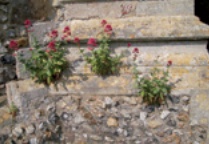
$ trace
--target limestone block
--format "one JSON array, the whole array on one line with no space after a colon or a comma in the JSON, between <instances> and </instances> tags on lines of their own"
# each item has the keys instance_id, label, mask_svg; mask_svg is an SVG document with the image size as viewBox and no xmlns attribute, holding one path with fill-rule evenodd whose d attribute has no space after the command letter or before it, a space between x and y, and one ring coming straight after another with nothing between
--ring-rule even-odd
<instances>
[{"instance_id":1,"label":"limestone block","mask_svg":"<svg viewBox=\"0 0 209 144\"><path fill-rule=\"evenodd\" d=\"M131 95L135 94L135 90L133 86L134 84L134 80L132 75L128 75L123 74L125 75L115 76L101 77L97 76L93 76L81 75L75 76L69 75L65 75L63 79L61 79L58 83L50 85L49 92L53 94L65 93L79 95L100 95L109 96L113 95L117 96L122 95Z\"/></svg>"},{"instance_id":2,"label":"limestone block","mask_svg":"<svg viewBox=\"0 0 209 144\"><path fill-rule=\"evenodd\" d=\"M41 103L45 96L46 97L48 94L48 90L44 85L35 83L33 80L29 79L27 79L27 80L15 82L15 81L7 83L6 88L6 90L8 102L11 105L13 101L14 103L20 110L20 114L24 114L23 113L28 111L28 107L35 108L36 108L36 105Z\"/></svg>"},{"instance_id":3,"label":"limestone block","mask_svg":"<svg viewBox=\"0 0 209 144\"><path fill-rule=\"evenodd\" d=\"M209 97L209 91L206 89L203 89L199 90L193 90L192 95L192 99L190 101L190 117L191 125L200 124L204 124L206 126L207 130L207 136L209 135L208 129L209 127L209 113L208 115L209 107L208 103ZM207 137L207 143L209 142L209 138Z\"/></svg>"},{"instance_id":4,"label":"limestone block","mask_svg":"<svg viewBox=\"0 0 209 144\"><path fill-rule=\"evenodd\" d=\"M55 0L53 1L53 5L54 7L58 7L63 4L66 9L65 11L65 15L67 19L81 19L102 18L115 18L131 16L167 16L188 15L194 15L194 0L157 0L153 1L147 0L140 1L134 0L130 1L126 0L122 1L100 0L101 1L95 0Z\"/></svg>"},{"instance_id":5,"label":"limestone block","mask_svg":"<svg viewBox=\"0 0 209 144\"><path fill-rule=\"evenodd\" d=\"M134 16L136 15L135 8L136 10L137 1L111 1L109 2L98 2L84 3L80 3L66 4L65 7L66 9L64 14L66 19L82 19L103 18L118 18L126 16L127 17Z\"/></svg>"},{"instance_id":6,"label":"limestone block","mask_svg":"<svg viewBox=\"0 0 209 144\"><path fill-rule=\"evenodd\" d=\"M52 30L56 28L56 23L54 22L42 22L38 23L35 23L31 29L33 30L33 31L29 33L29 39L31 47L34 41L34 38L36 38L37 42L38 40L40 44L44 44L45 36Z\"/></svg>"},{"instance_id":7,"label":"limestone block","mask_svg":"<svg viewBox=\"0 0 209 144\"><path fill-rule=\"evenodd\" d=\"M199 21L199 19L193 16L179 16L165 17L159 16L157 17L152 16L148 17L142 17L140 18L136 17L117 19L107 19L108 23L112 25L114 35L111 40L126 40L124 41L133 40L143 41L160 40L172 40L203 39L209 37L209 27ZM89 20L73 20L68 24L71 28L71 32L73 37L78 37L81 39L85 40L89 38L89 36L93 37L98 38L98 34L101 30L101 19L93 19Z\"/></svg>"},{"instance_id":8,"label":"limestone block","mask_svg":"<svg viewBox=\"0 0 209 144\"><path fill-rule=\"evenodd\" d=\"M185 15L193 15L194 13L194 0L164 0L162 1L158 0L152 1L148 1L144 0L146 1L139 1L136 8L136 15L139 16L162 16Z\"/></svg>"}]
</instances>

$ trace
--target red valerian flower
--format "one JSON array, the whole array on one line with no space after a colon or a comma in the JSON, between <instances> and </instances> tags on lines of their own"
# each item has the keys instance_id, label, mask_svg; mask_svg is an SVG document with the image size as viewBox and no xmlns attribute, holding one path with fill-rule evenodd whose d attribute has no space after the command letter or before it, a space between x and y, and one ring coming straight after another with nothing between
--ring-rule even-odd
<instances>
[{"instance_id":1,"label":"red valerian flower","mask_svg":"<svg viewBox=\"0 0 209 144\"><path fill-rule=\"evenodd\" d=\"M48 53L52 50L48 49L47 48L46 53Z\"/></svg>"},{"instance_id":2,"label":"red valerian flower","mask_svg":"<svg viewBox=\"0 0 209 144\"><path fill-rule=\"evenodd\" d=\"M94 38L90 38L87 43L89 45L94 46L98 45L96 43L96 39Z\"/></svg>"},{"instance_id":3,"label":"red valerian flower","mask_svg":"<svg viewBox=\"0 0 209 144\"><path fill-rule=\"evenodd\" d=\"M30 20L28 19L27 18L24 22L25 27L28 28L32 26L32 24Z\"/></svg>"},{"instance_id":4,"label":"red valerian flower","mask_svg":"<svg viewBox=\"0 0 209 144\"><path fill-rule=\"evenodd\" d=\"M88 47L88 50L92 51L94 48L90 47Z\"/></svg>"},{"instance_id":5,"label":"red valerian flower","mask_svg":"<svg viewBox=\"0 0 209 144\"><path fill-rule=\"evenodd\" d=\"M127 46L130 47L131 47L131 43L128 43Z\"/></svg>"},{"instance_id":6,"label":"red valerian flower","mask_svg":"<svg viewBox=\"0 0 209 144\"><path fill-rule=\"evenodd\" d=\"M66 39L68 36L67 35L63 35L61 38L62 40L66 40Z\"/></svg>"},{"instance_id":7,"label":"red valerian flower","mask_svg":"<svg viewBox=\"0 0 209 144\"><path fill-rule=\"evenodd\" d=\"M71 31L70 31L66 33L69 35L71 35Z\"/></svg>"},{"instance_id":8,"label":"red valerian flower","mask_svg":"<svg viewBox=\"0 0 209 144\"><path fill-rule=\"evenodd\" d=\"M101 22L102 26L104 26L108 23L107 22L106 20L102 20Z\"/></svg>"},{"instance_id":9,"label":"red valerian flower","mask_svg":"<svg viewBox=\"0 0 209 144\"><path fill-rule=\"evenodd\" d=\"M75 37L74 40L74 42L78 44L79 42L80 44L80 39L77 37Z\"/></svg>"},{"instance_id":10,"label":"red valerian flower","mask_svg":"<svg viewBox=\"0 0 209 144\"><path fill-rule=\"evenodd\" d=\"M112 31L112 26L108 24L105 26L104 32L108 33Z\"/></svg>"},{"instance_id":11,"label":"red valerian flower","mask_svg":"<svg viewBox=\"0 0 209 144\"><path fill-rule=\"evenodd\" d=\"M57 30L53 30L50 35L50 37L54 38L58 37L58 31Z\"/></svg>"},{"instance_id":12,"label":"red valerian flower","mask_svg":"<svg viewBox=\"0 0 209 144\"><path fill-rule=\"evenodd\" d=\"M55 41L50 41L52 42L49 42L47 47L51 49L55 49L56 43L55 45Z\"/></svg>"},{"instance_id":13,"label":"red valerian flower","mask_svg":"<svg viewBox=\"0 0 209 144\"><path fill-rule=\"evenodd\" d=\"M138 48L134 48L132 52L133 53L139 53L139 49Z\"/></svg>"},{"instance_id":14,"label":"red valerian flower","mask_svg":"<svg viewBox=\"0 0 209 144\"><path fill-rule=\"evenodd\" d=\"M63 31L63 33L67 33L70 32L70 27L68 26L66 26Z\"/></svg>"},{"instance_id":15,"label":"red valerian flower","mask_svg":"<svg viewBox=\"0 0 209 144\"><path fill-rule=\"evenodd\" d=\"M172 65L172 61L170 59L167 63L167 66L171 66Z\"/></svg>"},{"instance_id":16,"label":"red valerian flower","mask_svg":"<svg viewBox=\"0 0 209 144\"><path fill-rule=\"evenodd\" d=\"M9 48L16 50L18 49L18 44L15 40L11 40L9 44Z\"/></svg>"}]
</instances>

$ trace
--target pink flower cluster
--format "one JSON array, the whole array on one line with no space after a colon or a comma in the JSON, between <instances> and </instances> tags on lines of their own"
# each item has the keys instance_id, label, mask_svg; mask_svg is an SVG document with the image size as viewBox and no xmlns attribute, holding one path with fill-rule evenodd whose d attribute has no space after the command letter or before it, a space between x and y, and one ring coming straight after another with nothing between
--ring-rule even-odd
<instances>
[{"instance_id":1,"label":"pink flower cluster","mask_svg":"<svg viewBox=\"0 0 209 144\"><path fill-rule=\"evenodd\" d=\"M111 25L107 23L107 21L106 20L102 20L101 23L102 27L103 25L104 31L104 32L108 34L112 34L112 30L113 30Z\"/></svg>"},{"instance_id":2,"label":"pink flower cluster","mask_svg":"<svg viewBox=\"0 0 209 144\"><path fill-rule=\"evenodd\" d=\"M61 39L63 40L67 40L65 41L70 42L71 31L69 26L66 26L63 31L63 35L64 34Z\"/></svg>"}]
</instances>

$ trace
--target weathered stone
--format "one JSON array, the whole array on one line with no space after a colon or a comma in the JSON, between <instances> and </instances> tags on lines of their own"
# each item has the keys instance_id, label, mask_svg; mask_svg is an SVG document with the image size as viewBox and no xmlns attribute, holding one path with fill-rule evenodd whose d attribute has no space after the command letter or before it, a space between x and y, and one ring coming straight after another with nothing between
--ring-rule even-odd
<instances>
[{"instance_id":1,"label":"weathered stone","mask_svg":"<svg viewBox=\"0 0 209 144\"><path fill-rule=\"evenodd\" d=\"M48 126L47 122L41 122L38 127L39 127L40 130L46 130Z\"/></svg>"},{"instance_id":2,"label":"weathered stone","mask_svg":"<svg viewBox=\"0 0 209 144\"><path fill-rule=\"evenodd\" d=\"M74 121L76 124L80 124L86 121L79 113L77 113L74 119Z\"/></svg>"},{"instance_id":3,"label":"weathered stone","mask_svg":"<svg viewBox=\"0 0 209 144\"><path fill-rule=\"evenodd\" d=\"M109 118L108 118L107 122L107 126L112 127L117 127L118 126L118 122L115 118L111 117Z\"/></svg>"},{"instance_id":4,"label":"weathered stone","mask_svg":"<svg viewBox=\"0 0 209 144\"><path fill-rule=\"evenodd\" d=\"M153 15L157 16L161 16L181 15L193 15L194 13L194 2L190 0L170 0L172 1L167 0L165 1L140 1L137 6L136 9L136 15L139 16L153 16Z\"/></svg>"},{"instance_id":5,"label":"weathered stone","mask_svg":"<svg viewBox=\"0 0 209 144\"><path fill-rule=\"evenodd\" d=\"M12 55L8 54L5 55L1 57L1 62L4 64L12 64L12 65L16 64L16 60Z\"/></svg>"},{"instance_id":6,"label":"weathered stone","mask_svg":"<svg viewBox=\"0 0 209 144\"><path fill-rule=\"evenodd\" d=\"M6 86L7 90L7 93L8 103L11 105L13 101L14 103L18 108L20 110L20 114L24 114L25 111L28 111L28 104L32 104L30 105L31 109L32 107L36 109L36 104L40 104L42 99L46 96L48 95L48 91L46 87L43 85L38 84L31 80L32 79L27 79L29 80L15 82L15 81L9 83L8 82Z\"/></svg>"},{"instance_id":7,"label":"weathered stone","mask_svg":"<svg viewBox=\"0 0 209 144\"><path fill-rule=\"evenodd\" d=\"M106 2L100 3L96 2L88 3L83 3L69 4L65 5L66 10L65 13L65 17L69 19L83 19L98 18L102 18L106 17L107 18L120 18L127 15L128 16L134 16L137 2L135 1L122 1L124 2L118 1L114 1L116 2ZM128 8L128 13L124 13L127 11L126 9ZM76 8L79 7L80 11Z\"/></svg>"},{"instance_id":8,"label":"weathered stone","mask_svg":"<svg viewBox=\"0 0 209 144\"><path fill-rule=\"evenodd\" d=\"M188 96L183 96L182 99L183 104L187 105L190 99Z\"/></svg>"},{"instance_id":9,"label":"weathered stone","mask_svg":"<svg viewBox=\"0 0 209 144\"><path fill-rule=\"evenodd\" d=\"M4 5L0 5L0 10L6 13L8 12L8 7Z\"/></svg>"},{"instance_id":10,"label":"weathered stone","mask_svg":"<svg viewBox=\"0 0 209 144\"><path fill-rule=\"evenodd\" d=\"M32 123L31 125L27 126L26 129L25 129L27 134L30 135L28 134L33 134L35 131L35 127Z\"/></svg>"},{"instance_id":11,"label":"weathered stone","mask_svg":"<svg viewBox=\"0 0 209 144\"><path fill-rule=\"evenodd\" d=\"M176 127L177 124L175 120L173 119L169 119L166 124L169 126Z\"/></svg>"},{"instance_id":12,"label":"weathered stone","mask_svg":"<svg viewBox=\"0 0 209 144\"><path fill-rule=\"evenodd\" d=\"M164 110L166 111L162 111L160 118L161 116L161 119L164 119L168 117L170 113L168 110Z\"/></svg>"},{"instance_id":13,"label":"weathered stone","mask_svg":"<svg viewBox=\"0 0 209 144\"><path fill-rule=\"evenodd\" d=\"M187 16L181 17L183 16L163 17L155 17L149 16L151 17L143 17L139 19L140 18L134 17L130 18L118 19L108 20L108 21L112 26L114 29L114 35L113 40L124 40L135 39L140 40L147 39L151 40L155 39L162 40L183 39L187 38L188 39L192 39L195 37L200 36L203 38L207 38L209 34L208 31L208 27L200 22L199 19L198 19L193 16ZM71 32L73 37L77 36L78 37L82 39L88 39L89 34L90 35L97 38L98 36L97 35L100 29L100 19L93 19L91 20L74 20L69 24L71 28ZM158 27L158 29L157 30L154 28Z\"/></svg>"},{"instance_id":14,"label":"weathered stone","mask_svg":"<svg viewBox=\"0 0 209 144\"><path fill-rule=\"evenodd\" d=\"M186 112L183 112L179 113L178 117L177 117L179 121L181 121L188 122L189 118L189 116Z\"/></svg>"},{"instance_id":15,"label":"weathered stone","mask_svg":"<svg viewBox=\"0 0 209 144\"><path fill-rule=\"evenodd\" d=\"M4 23L8 20L8 17L5 15L0 13L1 18L0 19L1 22Z\"/></svg>"},{"instance_id":16,"label":"weathered stone","mask_svg":"<svg viewBox=\"0 0 209 144\"><path fill-rule=\"evenodd\" d=\"M113 102L113 100L109 97L105 97L104 102L104 106L102 107L106 108L110 108L112 106Z\"/></svg>"},{"instance_id":17,"label":"weathered stone","mask_svg":"<svg viewBox=\"0 0 209 144\"><path fill-rule=\"evenodd\" d=\"M51 32L51 30L55 29L56 25L56 23L52 22L41 22L43 23L38 23L34 24L32 28L33 30L34 31L30 33L30 37L29 39L31 47L33 43L33 37L35 37L40 44L45 44L44 40L43 42L45 36L50 32Z\"/></svg>"},{"instance_id":18,"label":"weathered stone","mask_svg":"<svg viewBox=\"0 0 209 144\"><path fill-rule=\"evenodd\" d=\"M22 127L18 126L17 127L16 126L12 132L13 135L17 137L19 137L23 134L23 130Z\"/></svg>"},{"instance_id":19,"label":"weathered stone","mask_svg":"<svg viewBox=\"0 0 209 144\"><path fill-rule=\"evenodd\" d=\"M147 124L148 126L149 127L153 129L157 128L163 125L163 122L160 120L150 120L150 122L149 120Z\"/></svg>"},{"instance_id":20,"label":"weathered stone","mask_svg":"<svg viewBox=\"0 0 209 144\"><path fill-rule=\"evenodd\" d=\"M147 112L140 112L140 120L145 121L147 116Z\"/></svg>"},{"instance_id":21,"label":"weathered stone","mask_svg":"<svg viewBox=\"0 0 209 144\"><path fill-rule=\"evenodd\" d=\"M112 138L105 136L105 140L109 142L113 142L114 140Z\"/></svg>"},{"instance_id":22,"label":"weathered stone","mask_svg":"<svg viewBox=\"0 0 209 144\"><path fill-rule=\"evenodd\" d=\"M0 96L0 107L6 103L7 101L7 97L5 96Z\"/></svg>"},{"instance_id":23,"label":"weathered stone","mask_svg":"<svg viewBox=\"0 0 209 144\"><path fill-rule=\"evenodd\" d=\"M130 119L131 118L130 111L131 110L122 109L120 112L124 118Z\"/></svg>"},{"instance_id":24,"label":"weathered stone","mask_svg":"<svg viewBox=\"0 0 209 144\"><path fill-rule=\"evenodd\" d=\"M137 104L137 101L135 97L124 97L124 101L130 104L135 105Z\"/></svg>"},{"instance_id":25,"label":"weathered stone","mask_svg":"<svg viewBox=\"0 0 209 144\"><path fill-rule=\"evenodd\" d=\"M68 113L64 112L63 112L61 116L62 119L65 120L69 120L70 116Z\"/></svg>"},{"instance_id":26,"label":"weathered stone","mask_svg":"<svg viewBox=\"0 0 209 144\"><path fill-rule=\"evenodd\" d=\"M47 122L50 124L55 125L57 122L59 118L54 112L53 112L49 114Z\"/></svg>"},{"instance_id":27,"label":"weathered stone","mask_svg":"<svg viewBox=\"0 0 209 144\"><path fill-rule=\"evenodd\" d=\"M111 17L116 18L126 16L124 17L131 16L160 16L185 15L193 15L194 11L194 2L190 0L184 0L178 1L180 0L166 1L122 1L124 2L117 1L111 2L113 1L104 1L101 4L96 1L88 0L84 0L83 3L71 4L65 4L66 12L67 10L66 16L70 18L74 18L76 19L100 17L101 18L106 17L110 18ZM54 6L57 7L61 5L61 2L69 2L78 1L82 2L82 0L54 0ZM74 8L77 7L81 8L83 13L81 13ZM90 1L92 3L86 3L86 1ZM116 11L112 12L114 11L112 10L118 10ZM77 5L74 7L72 6Z\"/></svg>"},{"instance_id":28,"label":"weathered stone","mask_svg":"<svg viewBox=\"0 0 209 144\"><path fill-rule=\"evenodd\" d=\"M100 141L104 139L103 138L97 135L90 135L90 138L96 141Z\"/></svg>"}]
</instances>

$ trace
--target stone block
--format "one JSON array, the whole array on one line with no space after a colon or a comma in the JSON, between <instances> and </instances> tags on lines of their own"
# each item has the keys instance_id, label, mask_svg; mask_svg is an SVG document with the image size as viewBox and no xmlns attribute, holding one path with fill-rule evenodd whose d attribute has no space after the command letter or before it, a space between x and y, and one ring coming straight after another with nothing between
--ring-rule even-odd
<instances>
[{"instance_id":1,"label":"stone block","mask_svg":"<svg viewBox=\"0 0 209 144\"><path fill-rule=\"evenodd\" d=\"M28 111L28 107L36 109L35 104L40 103L41 103L41 101L44 97L48 96L48 90L44 85L35 83L33 80L29 79L26 79L28 80L14 82L16 81L7 83L6 88L7 97L9 105L13 104L12 103L12 102L19 108L21 116L22 115Z\"/></svg>"},{"instance_id":2,"label":"stone block","mask_svg":"<svg viewBox=\"0 0 209 144\"><path fill-rule=\"evenodd\" d=\"M135 13L135 8L136 10L137 1L113 1L115 2L109 1L104 1L106 2L102 2L80 3L66 4L65 7L66 9L64 15L66 19L84 19L101 18L99 19L106 18L120 18L125 16L128 17L137 15Z\"/></svg>"},{"instance_id":3,"label":"stone block","mask_svg":"<svg viewBox=\"0 0 209 144\"><path fill-rule=\"evenodd\" d=\"M17 56L16 58L16 71L17 77L19 80L26 79L30 77L30 72L26 70L26 69L23 64L24 63L21 63L19 58ZM22 55L22 58L27 59L29 59L31 55L31 52L29 48L27 48L19 50L17 54L18 56Z\"/></svg>"},{"instance_id":4,"label":"stone block","mask_svg":"<svg viewBox=\"0 0 209 144\"><path fill-rule=\"evenodd\" d=\"M39 43L43 45L44 43L45 45L45 37L51 30L56 29L56 23L54 22L42 22L38 23L39 22L35 23L31 29L32 29L32 32L29 33L29 38L30 46L33 46L34 39L35 37L38 42L39 40Z\"/></svg>"},{"instance_id":5,"label":"stone block","mask_svg":"<svg viewBox=\"0 0 209 144\"><path fill-rule=\"evenodd\" d=\"M50 85L49 92L52 94L66 93L70 94L81 95L109 95L107 96L114 95L118 95L116 96L123 95L133 95L135 94L135 90L133 86L134 84L134 80L132 75L127 75L123 74L125 75L115 76L102 77L96 76L88 76L84 75L76 76L63 76L65 77L58 82L58 83Z\"/></svg>"},{"instance_id":6,"label":"stone block","mask_svg":"<svg viewBox=\"0 0 209 144\"><path fill-rule=\"evenodd\" d=\"M139 16L166 16L183 15L193 15L194 13L194 0L162 0L164 1L158 0L152 1L148 1L144 0L146 1L139 1L136 8L136 15Z\"/></svg>"},{"instance_id":7,"label":"stone block","mask_svg":"<svg viewBox=\"0 0 209 144\"><path fill-rule=\"evenodd\" d=\"M200 22L199 19L193 16L171 16L173 17L165 16L151 16L147 17L142 17L140 18L136 17L116 19L107 19L108 23L112 25L113 30L114 34L111 39L114 40L121 40L125 41L134 40L140 41L163 40L187 40L204 39L209 37L209 30L208 26ZM73 37L78 37L83 40L88 40L89 36L93 37L98 38L98 34L101 30L101 19L93 19L89 20L73 20L67 24L71 27L71 32Z\"/></svg>"},{"instance_id":8,"label":"stone block","mask_svg":"<svg viewBox=\"0 0 209 144\"><path fill-rule=\"evenodd\" d=\"M164 16L185 15L193 15L194 13L194 0L158 0L152 1L148 0L138 1L134 0L130 1L125 0L123 1L116 1L100 0L102 1L94 0L54 0L53 5L53 6L57 7L63 4L66 9L65 12L66 17L72 19L72 18L77 19L85 19L98 17L101 18L109 17L108 18L114 17L112 18L117 18L125 16L125 17L130 16ZM79 6L79 10L75 9ZM114 11L115 14L111 13Z\"/></svg>"},{"instance_id":9,"label":"stone block","mask_svg":"<svg viewBox=\"0 0 209 144\"><path fill-rule=\"evenodd\" d=\"M196 124L201 124L206 125L207 131L207 135L209 135L209 117L208 110L209 112L209 107L208 103L209 97L209 91L206 89L201 89L197 90L193 90L192 95L192 97L190 101L190 118L191 124L195 125ZM209 142L209 138L207 136L207 143Z\"/></svg>"}]
</instances>

